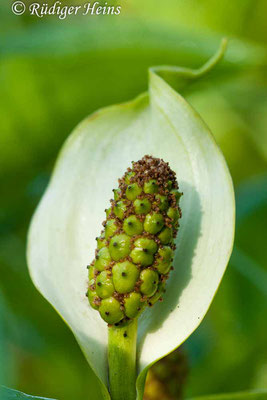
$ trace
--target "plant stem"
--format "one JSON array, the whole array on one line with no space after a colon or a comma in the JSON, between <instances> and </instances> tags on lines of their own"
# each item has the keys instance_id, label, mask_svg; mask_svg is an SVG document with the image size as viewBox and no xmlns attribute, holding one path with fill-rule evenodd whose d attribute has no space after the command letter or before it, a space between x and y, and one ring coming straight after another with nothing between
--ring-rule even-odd
<instances>
[{"instance_id":1,"label":"plant stem","mask_svg":"<svg viewBox=\"0 0 267 400\"><path fill-rule=\"evenodd\" d=\"M113 326L108 328L109 336L108 351L109 373L109 382L111 398L113 400L136 400L136 349L137 327L137 318L127 325L119 327Z\"/></svg>"}]
</instances>

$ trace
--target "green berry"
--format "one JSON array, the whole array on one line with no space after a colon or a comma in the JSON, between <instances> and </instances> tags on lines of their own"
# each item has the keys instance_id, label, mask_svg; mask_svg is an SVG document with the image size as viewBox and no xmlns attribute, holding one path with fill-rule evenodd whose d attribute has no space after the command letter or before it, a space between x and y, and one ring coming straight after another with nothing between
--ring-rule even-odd
<instances>
[{"instance_id":1,"label":"green berry","mask_svg":"<svg viewBox=\"0 0 267 400\"><path fill-rule=\"evenodd\" d=\"M148 214L150 212L151 208L151 204L149 200L145 198L143 199L136 199L134 202L135 213L139 215L140 214Z\"/></svg>"},{"instance_id":2,"label":"green berry","mask_svg":"<svg viewBox=\"0 0 267 400\"><path fill-rule=\"evenodd\" d=\"M91 280L95 278L95 272L97 271L96 268L95 268L92 266L90 266L89 271L89 280Z\"/></svg>"},{"instance_id":3,"label":"green berry","mask_svg":"<svg viewBox=\"0 0 267 400\"><path fill-rule=\"evenodd\" d=\"M173 185L171 180L170 179L167 183L167 187L170 191L171 190Z\"/></svg>"},{"instance_id":4,"label":"green berry","mask_svg":"<svg viewBox=\"0 0 267 400\"><path fill-rule=\"evenodd\" d=\"M158 185L156 180L154 179L147 181L146 183L145 181L144 188L144 192L147 194L151 194L158 193Z\"/></svg>"},{"instance_id":5,"label":"green berry","mask_svg":"<svg viewBox=\"0 0 267 400\"><path fill-rule=\"evenodd\" d=\"M96 299L97 301L98 297L96 293L97 292L89 289L88 292L88 299L91 306L93 308L96 310L98 310L99 306L96 303Z\"/></svg>"},{"instance_id":6,"label":"green berry","mask_svg":"<svg viewBox=\"0 0 267 400\"><path fill-rule=\"evenodd\" d=\"M138 248L135 248L131 251L130 256L133 262L136 264L143 266L148 266L153 264L154 258L153 254L148 253L145 249L140 248L136 247Z\"/></svg>"},{"instance_id":7,"label":"green berry","mask_svg":"<svg viewBox=\"0 0 267 400\"><path fill-rule=\"evenodd\" d=\"M134 288L136 284L136 282L139 276L139 271L135 264L132 263L128 261L123 262L115 264L113 268L113 280L115 288L118 293L127 293L131 292Z\"/></svg>"},{"instance_id":8,"label":"green berry","mask_svg":"<svg viewBox=\"0 0 267 400\"><path fill-rule=\"evenodd\" d=\"M160 282L158 286L158 288L156 292L153 296L149 298L149 305L153 305L154 304L160 299L163 294L165 290L165 283L161 282Z\"/></svg>"},{"instance_id":9,"label":"green berry","mask_svg":"<svg viewBox=\"0 0 267 400\"><path fill-rule=\"evenodd\" d=\"M173 257L173 253L174 253L170 246L164 246L163 247L159 249L158 253L160 258L165 262L171 262L171 261Z\"/></svg>"},{"instance_id":10,"label":"green berry","mask_svg":"<svg viewBox=\"0 0 267 400\"><path fill-rule=\"evenodd\" d=\"M165 227L162 231L158 236L158 237L160 240L162 244L167 244L171 242L172 240L172 229L167 227Z\"/></svg>"},{"instance_id":11,"label":"green berry","mask_svg":"<svg viewBox=\"0 0 267 400\"><path fill-rule=\"evenodd\" d=\"M128 199L132 201L136 199L141 193L142 192L142 188L139 187L137 183L129 184L126 190L126 194L125 192L127 199Z\"/></svg>"},{"instance_id":12,"label":"green berry","mask_svg":"<svg viewBox=\"0 0 267 400\"><path fill-rule=\"evenodd\" d=\"M169 271L170 270L173 256L173 250L168 246L164 246L164 247L159 249L157 262L156 263L155 265L159 273L163 274L167 274Z\"/></svg>"},{"instance_id":13,"label":"green berry","mask_svg":"<svg viewBox=\"0 0 267 400\"><path fill-rule=\"evenodd\" d=\"M173 220L173 224L175 224L178 220L180 215L179 214L179 210L176 208L174 208L170 207L167 212L167 216Z\"/></svg>"},{"instance_id":14,"label":"green berry","mask_svg":"<svg viewBox=\"0 0 267 400\"><path fill-rule=\"evenodd\" d=\"M97 276L96 281L96 292L99 297L103 299L106 298L110 297L114 293L114 289L113 282L107 271L103 271Z\"/></svg>"},{"instance_id":15,"label":"green berry","mask_svg":"<svg viewBox=\"0 0 267 400\"><path fill-rule=\"evenodd\" d=\"M111 219L113 220L108 220L105 227L105 238L107 239L114 235L116 231L118 228L116 224L115 220Z\"/></svg>"},{"instance_id":16,"label":"green berry","mask_svg":"<svg viewBox=\"0 0 267 400\"><path fill-rule=\"evenodd\" d=\"M123 227L124 232L128 235L130 236L137 235L143 232L143 223L139 221L139 219L134 215L132 215L130 216L124 220Z\"/></svg>"},{"instance_id":17,"label":"green berry","mask_svg":"<svg viewBox=\"0 0 267 400\"><path fill-rule=\"evenodd\" d=\"M97 244L97 249L101 249L103 247L107 245L107 243L105 239L105 235L102 236L101 234L101 236L96 238Z\"/></svg>"},{"instance_id":18,"label":"green berry","mask_svg":"<svg viewBox=\"0 0 267 400\"><path fill-rule=\"evenodd\" d=\"M98 271L102 271L110 264L111 260L111 258L109 250L107 247L102 247L104 248L101 248L96 257L95 263L95 267Z\"/></svg>"},{"instance_id":19,"label":"green berry","mask_svg":"<svg viewBox=\"0 0 267 400\"><path fill-rule=\"evenodd\" d=\"M123 317L124 315L121 309L121 306L119 301L112 297L111 297L101 301L101 304L99 308L99 311L103 320L110 324L114 324L119 322Z\"/></svg>"},{"instance_id":20,"label":"green berry","mask_svg":"<svg viewBox=\"0 0 267 400\"><path fill-rule=\"evenodd\" d=\"M152 264L154 260L154 254L157 250L157 245L153 240L145 238L139 238L134 242L135 248L131 251L130 256L133 261L135 264L139 264L143 266L147 266L152 265Z\"/></svg>"},{"instance_id":21,"label":"green berry","mask_svg":"<svg viewBox=\"0 0 267 400\"><path fill-rule=\"evenodd\" d=\"M127 185L131 183L131 178L135 176L135 173L133 172L128 173L125 177L125 182Z\"/></svg>"},{"instance_id":22,"label":"green berry","mask_svg":"<svg viewBox=\"0 0 267 400\"><path fill-rule=\"evenodd\" d=\"M151 239L145 238L138 238L134 243L135 247L139 247L143 249L146 249L149 253L153 254L157 252L158 247L155 241Z\"/></svg>"},{"instance_id":23,"label":"green berry","mask_svg":"<svg viewBox=\"0 0 267 400\"><path fill-rule=\"evenodd\" d=\"M154 266L156 267L158 272L164 275L165 274L166 274L170 271L171 265L171 263L169 262L159 262Z\"/></svg>"},{"instance_id":24,"label":"green berry","mask_svg":"<svg viewBox=\"0 0 267 400\"><path fill-rule=\"evenodd\" d=\"M180 199L183 194L184 193L179 192L179 191L174 189L173 191L172 189L170 193L175 195L175 198L178 205Z\"/></svg>"},{"instance_id":25,"label":"green berry","mask_svg":"<svg viewBox=\"0 0 267 400\"><path fill-rule=\"evenodd\" d=\"M140 274L140 278L142 282L140 287L140 291L145 295L149 297L153 296L155 293L157 289L158 285L158 274L156 271L149 269L144 269Z\"/></svg>"},{"instance_id":26,"label":"green berry","mask_svg":"<svg viewBox=\"0 0 267 400\"><path fill-rule=\"evenodd\" d=\"M111 213L112 210L111 207L105 210L106 215L107 219Z\"/></svg>"},{"instance_id":27,"label":"green berry","mask_svg":"<svg viewBox=\"0 0 267 400\"><path fill-rule=\"evenodd\" d=\"M139 314L141 313L145 306L145 303L141 301L141 294L139 293L133 292L129 295L130 296L125 298L124 303L125 309L125 313L128 318L134 318Z\"/></svg>"},{"instance_id":28,"label":"green berry","mask_svg":"<svg viewBox=\"0 0 267 400\"><path fill-rule=\"evenodd\" d=\"M167 210L169 206L169 202L167 196L162 196L164 195L157 194L155 197L155 198L157 201L157 203L159 207L160 211L165 211Z\"/></svg>"},{"instance_id":29,"label":"green berry","mask_svg":"<svg viewBox=\"0 0 267 400\"><path fill-rule=\"evenodd\" d=\"M125 212L127 207L126 206L124 202L123 201L120 201L116 202L116 203L114 207L114 213L119 219L123 219L124 213Z\"/></svg>"},{"instance_id":30,"label":"green berry","mask_svg":"<svg viewBox=\"0 0 267 400\"><path fill-rule=\"evenodd\" d=\"M120 189L113 189L114 196L114 200L116 201L119 200L121 191Z\"/></svg>"},{"instance_id":31,"label":"green berry","mask_svg":"<svg viewBox=\"0 0 267 400\"><path fill-rule=\"evenodd\" d=\"M125 234L121 234L119 235L115 235L111 240L109 246L110 255L114 261L118 261L126 257L130 254L131 248L131 240L129 236Z\"/></svg>"},{"instance_id":32,"label":"green berry","mask_svg":"<svg viewBox=\"0 0 267 400\"><path fill-rule=\"evenodd\" d=\"M153 213L147 215L144 222L144 227L145 231L151 233L151 234L155 234L157 233L163 228L164 224L164 219L162 215L162 214L157 213Z\"/></svg>"},{"instance_id":33,"label":"green berry","mask_svg":"<svg viewBox=\"0 0 267 400\"><path fill-rule=\"evenodd\" d=\"M176 189L178 185L175 179L175 174L164 161L150 156L146 156L136 162L132 162L132 166L119 181L119 187L113 190L115 199L110 201L111 205L106 211L106 220L103 224L105 229L97 239L97 245L96 256L89 268L89 275L88 300L93 309L98 310L102 319L111 325L128 323L128 319L138 318L140 314L147 306L151 306L161 298L173 262L174 252L173 240L179 226L178 220L181 216L178 204L181 194Z\"/></svg>"}]
</instances>

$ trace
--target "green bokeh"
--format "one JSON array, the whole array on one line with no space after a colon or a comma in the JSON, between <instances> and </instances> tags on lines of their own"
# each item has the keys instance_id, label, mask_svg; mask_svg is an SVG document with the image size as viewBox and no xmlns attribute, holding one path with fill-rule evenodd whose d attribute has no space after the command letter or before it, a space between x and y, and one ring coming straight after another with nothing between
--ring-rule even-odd
<instances>
[{"instance_id":1,"label":"green bokeh","mask_svg":"<svg viewBox=\"0 0 267 400\"><path fill-rule=\"evenodd\" d=\"M213 73L194 87L186 96L209 125L227 160L235 184L237 204L237 228L234 252L220 289L204 322L186 343L185 348L189 358L190 372L186 390L188 396L262 388L267 388L266 310L267 296L266 282L267 158L267 75L266 71L267 29L267 2L263 0L186 0L172 0L157 2L150 0L121 0L122 12L120 16L88 16L71 18L61 21L54 17L40 19L27 15L20 17L12 14L9 1L0 5L0 180L1 187L0 208L1 235L0 249L0 382L25 392L41 396L67 400L100 399L100 394L92 374L73 336L60 318L33 286L28 274L25 257L26 236L31 216L47 185L56 156L63 142L77 123L98 108L130 99L147 89L147 70L149 66L163 64L199 66L214 52L222 36L229 36L230 42L225 59ZM66 4L83 4L78 1L65 1Z\"/></svg>"}]
</instances>

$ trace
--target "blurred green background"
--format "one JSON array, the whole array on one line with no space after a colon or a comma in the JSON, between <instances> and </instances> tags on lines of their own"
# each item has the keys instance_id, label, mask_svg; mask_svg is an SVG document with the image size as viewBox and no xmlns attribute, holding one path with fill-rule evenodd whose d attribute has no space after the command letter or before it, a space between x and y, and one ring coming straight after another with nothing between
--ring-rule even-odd
<instances>
[{"instance_id":1,"label":"blurred green background","mask_svg":"<svg viewBox=\"0 0 267 400\"><path fill-rule=\"evenodd\" d=\"M267 151L267 0L261 0L142 0L122 0L111 4L120 4L123 10L119 16L96 16L70 17L63 21L51 16L40 19L29 15L16 16L11 13L11 1L1 2L0 11L0 223L0 383L33 394L65 400L99 400L98 390L90 370L71 332L52 308L35 289L28 275L25 257L26 236L31 216L47 185L58 152L63 142L78 122L97 108L131 99L147 89L147 68L152 65L166 64L199 67L216 49L222 36L231 38L225 59L210 76L204 79L185 94L210 127L227 160L235 184L237 209L237 224L235 245L229 266L217 295L203 323L184 345L188 368L185 395L189 396L267 387L267 321L266 316L267 294L266 272L267 249L267 171L266 167ZM176 380L177 368L171 368L165 380ZM63 4L82 4L82 1L61 0Z\"/></svg>"}]
</instances>

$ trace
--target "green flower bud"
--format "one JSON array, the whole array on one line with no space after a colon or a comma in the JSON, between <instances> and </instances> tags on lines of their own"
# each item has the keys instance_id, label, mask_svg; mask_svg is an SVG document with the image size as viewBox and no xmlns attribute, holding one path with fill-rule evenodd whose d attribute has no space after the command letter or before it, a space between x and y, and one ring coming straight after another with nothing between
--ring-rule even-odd
<instances>
[{"instance_id":1,"label":"green flower bud","mask_svg":"<svg viewBox=\"0 0 267 400\"><path fill-rule=\"evenodd\" d=\"M182 193L177 190L171 190L171 194L174 194L176 201L177 205L178 204L180 199L183 194L184 193Z\"/></svg>"},{"instance_id":2,"label":"green flower bud","mask_svg":"<svg viewBox=\"0 0 267 400\"><path fill-rule=\"evenodd\" d=\"M144 192L147 194L151 194L158 193L158 185L156 180L154 179L152 180L147 181L149 182L145 182L144 187Z\"/></svg>"},{"instance_id":3,"label":"green flower bud","mask_svg":"<svg viewBox=\"0 0 267 400\"><path fill-rule=\"evenodd\" d=\"M147 304L151 305L155 304L162 296L165 290L165 284L164 282L160 282L158 286L158 288L156 292L153 296L149 298L149 303Z\"/></svg>"},{"instance_id":4,"label":"green flower bud","mask_svg":"<svg viewBox=\"0 0 267 400\"><path fill-rule=\"evenodd\" d=\"M152 264L154 260L154 254L157 250L157 245L154 240L149 239L145 238L138 238L134 243L135 247L130 254L131 259L132 258L133 262L137 264L141 264L143 266L147 266Z\"/></svg>"},{"instance_id":5,"label":"green flower bud","mask_svg":"<svg viewBox=\"0 0 267 400\"><path fill-rule=\"evenodd\" d=\"M106 219L103 223L105 229L97 240L96 256L89 269L89 280L88 297L89 303L94 309L98 310L103 320L110 324L126 323L130 319L137 318L146 306L151 306L162 297L165 289L165 282L169 275L173 260L175 247L173 241L177 233L178 221L181 215L178 202L181 195L178 191L178 186L174 173L165 161L148 156L144 156L140 161L134 162L125 175L119 181L119 187L113 190L115 199L111 201L111 206L106 211Z\"/></svg>"},{"instance_id":6,"label":"green flower bud","mask_svg":"<svg viewBox=\"0 0 267 400\"><path fill-rule=\"evenodd\" d=\"M130 236L138 235L143 232L143 223L139 221L139 220L135 215L131 215L131 216L125 219L123 225L124 232Z\"/></svg>"},{"instance_id":7,"label":"green flower bud","mask_svg":"<svg viewBox=\"0 0 267 400\"><path fill-rule=\"evenodd\" d=\"M101 301L101 304L99 308L99 311L103 320L110 324L114 324L119 322L123 317L124 315L121 309L121 305L119 301L112 297L111 297Z\"/></svg>"},{"instance_id":8,"label":"green flower bud","mask_svg":"<svg viewBox=\"0 0 267 400\"><path fill-rule=\"evenodd\" d=\"M158 273L153 270L149 269L144 269L140 274L140 278L142 282L141 286L140 287L140 291L145 295L149 297L153 296L155 293L157 289L158 285L158 281L159 277L158 278Z\"/></svg>"},{"instance_id":9,"label":"green flower bud","mask_svg":"<svg viewBox=\"0 0 267 400\"><path fill-rule=\"evenodd\" d=\"M156 200L159 207L160 211L165 211L167 210L169 206L169 202L167 196L165 196L157 194L155 197Z\"/></svg>"},{"instance_id":10,"label":"green flower bud","mask_svg":"<svg viewBox=\"0 0 267 400\"><path fill-rule=\"evenodd\" d=\"M114 195L114 199L115 201L119 200L121 191L119 190L121 189L113 189Z\"/></svg>"},{"instance_id":11,"label":"green flower bud","mask_svg":"<svg viewBox=\"0 0 267 400\"><path fill-rule=\"evenodd\" d=\"M172 240L172 234L173 236L172 229L167 227L162 230L162 231L158 236L158 237L160 240L162 244L167 244L171 242Z\"/></svg>"},{"instance_id":12,"label":"green flower bud","mask_svg":"<svg viewBox=\"0 0 267 400\"><path fill-rule=\"evenodd\" d=\"M96 267L95 269L92 265L89 269L89 279L90 281L94 279L95 277L96 271L97 273Z\"/></svg>"},{"instance_id":13,"label":"green flower bud","mask_svg":"<svg viewBox=\"0 0 267 400\"><path fill-rule=\"evenodd\" d=\"M152 254L153 254L157 251L158 247L155 241L151 239L145 238L138 238L134 243L134 244L136 247L140 247L143 249L145 249Z\"/></svg>"},{"instance_id":14,"label":"green flower bud","mask_svg":"<svg viewBox=\"0 0 267 400\"><path fill-rule=\"evenodd\" d=\"M118 201L120 202L116 202L114 208L114 213L119 219L123 219L124 213L126 210L126 206L124 202L122 201Z\"/></svg>"},{"instance_id":15,"label":"green flower bud","mask_svg":"<svg viewBox=\"0 0 267 400\"><path fill-rule=\"evenodd\" d=\"M128 261L123 262L115 264L113 268L113 280L115 288L118 293L127 293L131 292L134 288L136 284L136 282L139 276L139 270L136 265Z\"/></svg>"},{"instance_id":16,"label":"green flower bud","mask_svg":"<svg viewBox=\"0 0 267 400\"><path fill-rule=\"evenodd\" d=\"M111 258L109 250L107 247L104 247L100 249L96 257L95 262L95 267L98 271L102 271L110 264L111 260Z\"/></svg>"},{"instance_id":17,"label":"green flower bud","mask_svg":"<svg viewBox=\"0 0 267 400\"><path fill-rule=\"evenodd\" d=\"M153 255L146 251L146 249L144 249L136 247L131 251L130 256L132 259L134 263L139 264L142 266L147 266L152 265L154 259Z\"/></svg>"},{"instance_id":18,"label":"green flower bud","mask_svg":"<svg viewBox=\"0 0 267 400\"><path fill-rule=\"evenodd\" d=\"M132 250L130 255L134 263L139 264L143 266L147 266L153 264L154 259L154 255L157 250L158 247L154 240L149 239L145 238L142 238L138 239L134 242L135 248Z\"/></svg>"},{"instance_id":19,"label":"green flower bud","mask_svg":"<svg viewBox=\"0 0 267 400\"><path fill-rule=\"evenodd\" d=\"M112 210L111 207L105 210L106 215L107 219L111 213Z\"/></svg>"},{"instance_id":20,"label":"green flower bud","mask_svg":"<svg viewBox=\"0 0 267 400\"><path fill-rule=\"evenodd\" d=\"M129 172L131 173L126 174L125 178L125 182L128 186L131 182L131 178L135 176L135 173L133 172Z\"/></svg>"},{"instance_id":21,"label":"green flower bud","mask_svg":"<svg viewBox=\"0 0 267 400\"><path fill-rule=\"evenodd\" d=\"M153 213L147 215L144 222L144 227L145 231L151 233L151 234L155 234L159 232L162 228L164 225L164 219L162 215L162 214L157 213Z\"/></svg>"},{"instance_id":22,"label":"green flower bud","mask_svg":"<svg viewBox=\"0 0 267 400\"><path fill-rule=\"evenodd\" d=\"M108 272L107 271L103 271L97 276L96 281L96 294L101 298L107 298L111 296L114 292L113 280L110 277Z\"/></svg>"},{"instance_id":23,"label":"green flower bud","mask_svg":"<svg viewBox=\"0 0 267 400\"><path fill-rule=\"evenodd\" d=\"M89 289L88 292L88 299L91 306L93 308L96 310L98 310L99 306L97 304L97 300L99 299L96 293L96 291L92 290Z\"/></svg>"},{"instance_id":24,"label":"green flower bud","mask_svg":"<svg viewBox=\"0 0 267 400\"><path fill-rule=\"evenodd\" d=\"M120 234L122 235L117 235L112 238L110 242L109 247L110 254L112 258L114 261L118 261L125 258L126 257L130 254L131 246L131 241L129 236L124 234Z\"/></svg>"},{"instance_id":25,"label":"green flower bud","mask_svg":"<svg viewBox=\"0 0 267 400\"><path fill-rule=\"evenodd\" d=\"M159 249L158 253L160 258L165 262L169 262L171 261L173 257L173 253L174 253L170 246L164 246L163 247Z\"/></svg>"},{"instance_id":26,"label":"green flower bud","mask_svg":"<svg viewBox=\"0 0 267 400\"><path fill-rule=\"evenodd\" d=\"M135 213L139 215L140 214L148 214L150 212L151 208L151 204L149 200L145 198L143 199L136 199L134 202Z\"/></svg>"},{"instance_id":27,"label":"green flower bud","mask_svg":"<svg viewBox=\"0 0 267 400\"><path fill-rule=\"evenodd\" d=\"M105 235L102 236L101 234L101 236L96 238L97 244L97 249L101 249L103 247L107 245L107 243L105 239Z\"/></svg>"},{"instance_id":28,"label":"green flower bud","mask_svg":"<svg viewBox=\"0 0 267 400\"><path fill-rule=\"evenodd\" d=\"M125 192L127 199L128 199L132 201L136 199L141 193L142 192L142 188L139 187L137 183L129 184L126 190L126 194Z\"/></svg>"},{"instance_id":29,"label":"green flower bud","mask_svg":"<svg viewBox=\"0 0 267 400\"><path fill-rule=\"evenodd\" d=\"M159 262L154 266L156 267L158 272L164 275L169 273L167 272L169 272L171 267L171 263L169 262Z\"/></svg>"},{"instance_id":30,"label":"green flower bud","mask_svg":"<svg viewBox=\"0 0 267 400\"><path fill-rule=\"evenodd\" d=\"M107 239L111 237L116 232L118 228L116 224L115 220L111 219L112 220L108 220L105 227L105 238Z\"/></svg>"},{"instance_id":31,"label":"green flower bud","mask_svg":"<svg viewBox=\"0 0 267 400\"><path fill-rule=\"evenodd\" d=\"M174 224L178 221L180 214L179 216L179 212L178 208L176 208L170 207L167 212L167 216L173 220L173 224Z\"/></svg>"},{"instance_id":32,"label":"green flower bud","mask_svg":"<svg viewBox=\"0 0 267 400\"><path fill-rule=\"evenodd\" d=\"M172 182L170 179L167 183L167 187L170 191L172 188Z\"/></svg>"},{"instance_id":33,"label":"green flower bud","mask_svg":"<svg viewBox=\"0 0 267 400\"><path fill-rule=\"evenodd\" d=\"M128 318L134 318L139 314L141 313L145 306L145 303L141 301L142 298L140 293L133 292L128 296L130 297L126 297L124 301L125 307L125 313Z\"/></svg>"},{"instance_id":34,"label":"green flower bud","mask_svg":"<svg viewBox=\"0 0 267 400\"><path fill-rule=\"evenodd\" d=\"M165 246L161 248L160 248L158 252L158 257L157 261L155 265L159 273L163 274L167 274L169 271L170 270L173 257L173 251L169 246Z\"/></svg>"}]
</instances>

